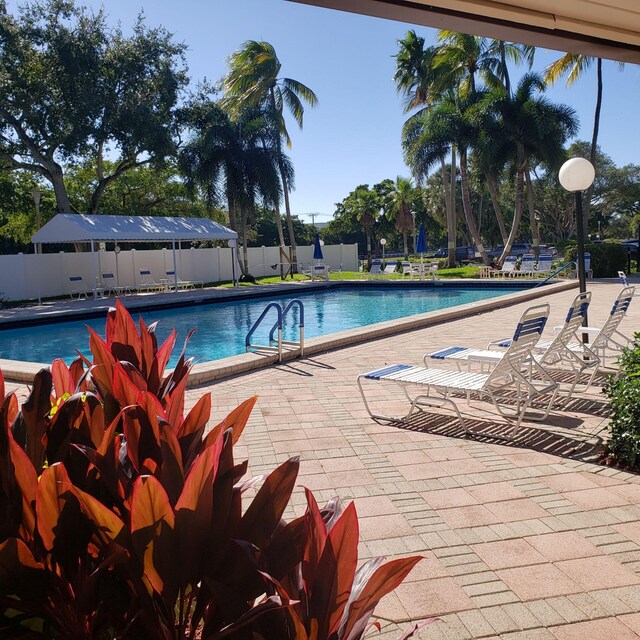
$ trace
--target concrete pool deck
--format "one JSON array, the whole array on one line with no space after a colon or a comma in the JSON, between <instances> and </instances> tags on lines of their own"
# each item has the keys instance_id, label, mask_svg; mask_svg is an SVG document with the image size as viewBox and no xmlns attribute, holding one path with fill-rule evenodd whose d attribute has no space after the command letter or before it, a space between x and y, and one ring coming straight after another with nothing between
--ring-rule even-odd
<instances>
[{"instance_id":1,"label":"concrete pool deck","mask_svg":"<svg viewBox=\"0 0 640 640\"><path fill-rule=\"evenodd\" d=\"M364 326L307 339L304 346L304 355L311 355L389 335L433 325L511 305L521 301L543 297L552 292L575 288L578 282L569 280L507 294L485 300L431 312ZM436 287L477 285L481 287L519 285L525 287L526 283L511 280L452 280L446 283L399 281L342 281L318 284L301 282L242 289L211 289L130 296L119 298L131 312L178 306L196 305L261 296L267 304L270 296L286 294L296 295L300 292L352 285L363 286L415 287L424 286L426 290ZM2 326L9 327L104 316L115 301L108 299L67 300L23 308L0 310L0 340ZM258 349L254 352L241 354L217 360L197 363L192 370L188 381L191 386L270 366L278 362L278 356L272 351ZM0 359L0 367L7 379L29 383L45 363ZM289 361L300 357L300 348L284 346L282 361Z\"/></svg>"},{"instance_id":2,"label":"concrete pool deck","mask_svg":"<svg viewBox=\"0 0 640 640\"><path fill-rule=\"evenodd\" d=\"M266 473L291 456L302 455L300 485L311 488L320 502L339 494L346 501L354 500L360 517L360 560L375 556L424 555L405 583L383 600L377 610L384 632L371 637L392 640L420 619L438 615L443 620L421 630L417 636L427 639L584 640L630 639L640 637L640 476L596 464L605 434L607 404L597 389L581 395L551 413L546 424L526 423L520 442L507 446L490 439L463 439L453 420L432 414L417 416L407 428L374 423L364 409L355 383L357 374L393 362L420 363L425 350L454 343L482 347L489 341L509 334L526 303L513 306L288 362L188 390L189 408L206 392L213 393L214 424L240 402L257 393L259 400L236 450L237 460L250 459L250 474ZM620 288L618 284L590 282L593 299L589 314L590 325L600 326ZM473 402L466 410L478 427L490 430L505 424L482 403ZM575 291L564 291L547 296L552 308L550 326L561 323ZM402 413L407 407L401 390L390 385L379 386L386 411ZM640 304L634 299L621 329L628 334L640 327ZM302 513L304 498L301 488L296 491L287 518ZM10 383L8 387L24 395L24 387Z\"/></svg>"}]
</instances>

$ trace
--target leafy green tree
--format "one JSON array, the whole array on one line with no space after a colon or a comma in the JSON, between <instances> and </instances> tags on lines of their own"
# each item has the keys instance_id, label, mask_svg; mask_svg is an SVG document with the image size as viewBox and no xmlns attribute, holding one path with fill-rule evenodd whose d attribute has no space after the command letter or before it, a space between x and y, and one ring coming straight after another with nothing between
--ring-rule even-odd
<instances>
[{"instance_id":1,"label":"leafy green tree","mask_svg":"<svg viewBox=\"0 0 640 640\"><path fill-rule=\"evenodd\" d=\"M412 213L413 204L416 196L414 187L410 179L405 178L398 176L395 182L390 182L389 188L382 201L382 206L387 216L395 223L395 227L400 233L402 237L403 247L403 251L406 261L409 256L408 235L414 228L414 219Z\"/></svg>"},{"instance_id":2,"label":"leafy green tree","mask_svg":"<svg viewBox=\"0 0 640 640\"><path fill-rule=\"evenodd\" d=\"M237 113L247 108L259 106L265 108L271 124L277 133L276 146L289 235L291 244L293 266L297 265L296 242L289 200L291 185L282 144L283 139L290 148L291 142L286 123L284 112L286 108L301 129L303 125L304 102L313 107L317 105L317 97L309 87L294 79L280 77L281 64L272 45L266 42L246 41L240 50L233 53L229 59L229 72L222 81L228 103ZM275 205L276 222L280 220L279 200ZM285 241L281 233L281 245Z\"/></svg>"},{"instance_id":3,"label":"leafy green tree","mask_svg":"<svg viewBox=\"0 0 640 640\"><path fill-rule=\"evenodd\" d=\"M96 173L87 211L96 212L106 188L123 173L143 164L160 163L174 152L175 110L182 89L187 82L183 56L186 46L174 43L171 34L161 28L148 28L140 16L131 36L125 36L120 27L107 28L103 11L93 14L76 6L72 0L27 3L17 16L10 15L4 5L0 7L0 77L3 81L0 96L0 158L7 169L29 171L51 183L55 194L57 212L69 212L75 210L65 186L65 164L78 156L95 159ZM117 159L108 172L104 162L106 151Z\"/></svg>"},{"instance_id":4,"label":"leafy green tree","mask_svg":"<svg viewBox=\"0 0 640 640\"><path fill-rule=\"evenodd\" d=\"M457 99L449 98L441 101L406 128L403 143L406 160L417 179L427 175L430 169L443 155L447 148L455 145L459 152L462 201L466 224L472 240L485 263L489 264L489 259L478 230L471 203L468 161L468 154L478 136L474 109L477 105L478 94L474 93L465 98L461 97Z\"/></svg>"},{"instance_id":5,"label":"leafy green tree","mask_svg":"<svg viewBox=\"0 0 640 640\"><path fill-rule=\"evenodd\" d=\"M207 203L214 204L221 201L223 195L228 208L231 229L238 230L242 241L243 251L242 270L248 276L248 259L249 223L255 216L259 201L266 205L273 205L279 198L279 168L292 177L292 171L288 158L279 156L268 116L258 108L247 108L234 118L221 104L205 98L200 97L189 105L188 114L192 135L181 151L180 158L180 167L186 177L187 188L193 193L200 190Z\"/></svg>"},{"instance_id":6,"label":"leafy green tree","mask_svg":"<svg viewBox=\"0 0 640 640\"><path fill-rule=\"evenodd\" d=\"M525 195L525 182L531 183L527 176L529 172L529 163L533 157L551 167L558 167L565 156L564 145L569 137L575 135L578 125L574 110L566 105L553 104L544 97L536 94L544 91L545 85L538 74L528 73L521 78L513 95L509 95L503 87L495 87L483 98L480 108L485 113L492 111L497 120L494 125L502 131L502 135L495 141L496 153L500 155L514 151L515 176L516 180L514 217L500 262L504 260L509 254L519 231L523 211ZM530 206L530 223L535 245L539 240L535 218L535 210Z\"/></svg>"}]
</instances>

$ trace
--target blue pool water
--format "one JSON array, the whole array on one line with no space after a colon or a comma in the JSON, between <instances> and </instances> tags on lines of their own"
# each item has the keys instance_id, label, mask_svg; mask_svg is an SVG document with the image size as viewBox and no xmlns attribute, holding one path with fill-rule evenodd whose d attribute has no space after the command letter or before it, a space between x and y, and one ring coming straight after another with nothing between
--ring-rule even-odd
<instances>
[{"instance_id":1,"label":"blue pool water","mask_svg":"<svg viewBox=\"0 0 640 640\"><path fill-rule=\"evenodd\" d=\"M305 309L305 337L310 338L348 329L473 302L522 290L523 286L449 286L427 287L342 286L324 290L300 291L297 296L287 295L254 298L142 312L146 324L158 321L158 338L161 343L173 328L177 328L178 336L175 353L170 365L175 364L185 337L192 328L196 328L196 332L190 342L187 353L196 356L199 361L214 360L245 352L245 336L266 305L272 301L284 304L296 297L303 301ZM58 357L70 362L74 359L76 348L89 356L87 324L104 336L104 318L88 319L0 330L0 358L47 363ZM298 309L294 307L288 317L284 331L284 339L297 340ZM275 321L274 313L271 322L266 321L254 336L253 343L266 344L268 332ZM137 319L138 313L132 315Z\"/></svg>"}]
</instances>

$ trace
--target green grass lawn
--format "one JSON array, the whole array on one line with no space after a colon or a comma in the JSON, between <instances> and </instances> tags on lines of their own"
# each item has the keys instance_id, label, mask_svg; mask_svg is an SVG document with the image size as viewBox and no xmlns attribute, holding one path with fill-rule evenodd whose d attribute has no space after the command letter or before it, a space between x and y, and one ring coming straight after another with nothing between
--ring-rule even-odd
<instances>
[{"instance_id":1,"label":"green grass lawn","mask_svg":"<svg viewBox=\"0 0 640 640\"><path fill-rule=\"evenodd\" d=\"M438 270L438 278L471 278L476 277L479 270L479 265L477 265ZM337 272L333 272L329 275L331 280L365 280L369 279L368 273L364 272L343 271L341 274ZM280 284L284 282L292 282L292 278L288 276L284 281L278 276L263 277L256 278L256 283L241 283L240 286L255 286L269 284ZM402 280L402 274L396 273L382 277L374 278L382 281L387 280ZM293 275L293 281L309 281L310 277L299 274ZM232 282L225 282L218 285L224 287L232 287Z\"/></svg>"}]
</instances>

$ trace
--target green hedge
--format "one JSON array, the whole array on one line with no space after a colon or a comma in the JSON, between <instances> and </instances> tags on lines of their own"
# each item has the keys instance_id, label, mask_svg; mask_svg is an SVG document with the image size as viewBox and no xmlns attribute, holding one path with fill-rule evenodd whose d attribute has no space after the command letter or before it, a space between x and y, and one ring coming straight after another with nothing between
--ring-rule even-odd
<instances>
[{"instance_id":1,"label":"green hedge","mask_svg":"<svg viewBox=\"0 0 640 640\"><path fill-rule=\"evenodd\" d=\"M630 467L640 468L640 333L636 333L633 348L624 350L623 354L620 359L620 368L618 376L612 377L606 387L605 392L611 400L611 420L609 426L611 437L608 446L612 461Z\"/></svg>"},{"instance_id":2,"label":"green hedge","mask_svg":"<svg viewBox=\"0 0 640 640\"><path fill-rule=\"evenodd\" d=\"M627 266L627 249L620 244L608 243L599 243L597 244L585 244L585 251L591 254L591 268L593 271L593 277L598 278L616 277L619 270L625 271ZM574 245L566 247L565 254L565 261L577 260L577 247Z\"/></svg>"}]
</instances>

